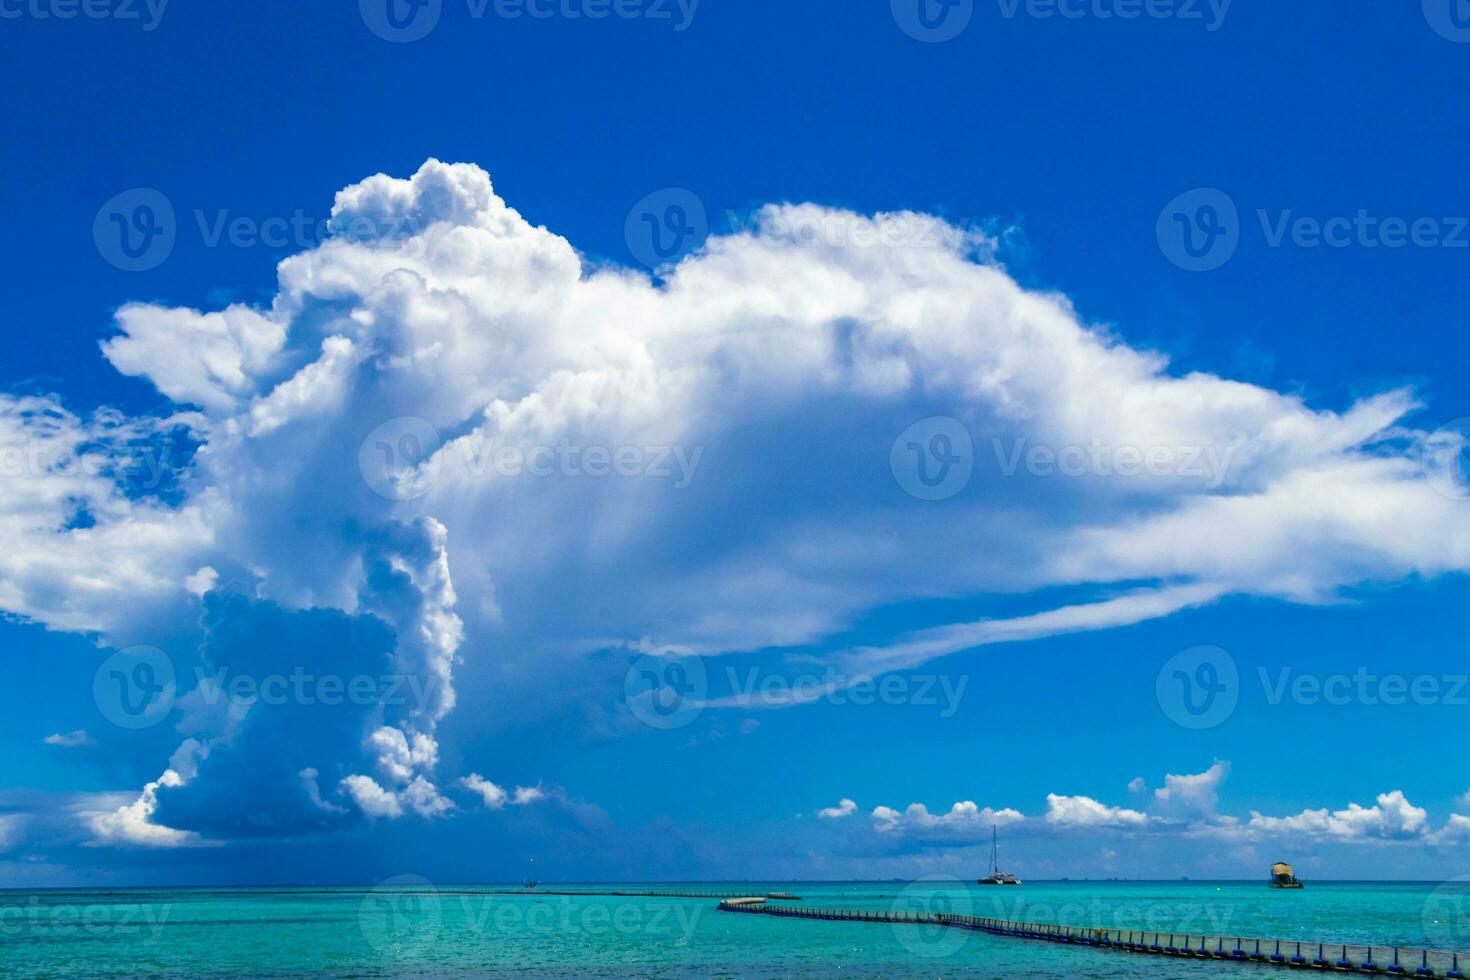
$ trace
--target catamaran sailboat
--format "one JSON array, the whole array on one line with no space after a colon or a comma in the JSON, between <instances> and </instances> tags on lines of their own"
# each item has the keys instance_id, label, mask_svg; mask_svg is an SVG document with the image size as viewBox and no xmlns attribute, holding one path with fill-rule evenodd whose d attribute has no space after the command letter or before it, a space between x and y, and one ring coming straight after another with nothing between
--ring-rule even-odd
<instances>
[{"instance_id":1,"label":"catamaran sailboat","mask_svg":"<svg viewBox=\"0 0 1470 980\"><path fill-rule=\"evenodd\" d=\"M979 879L977 883L981 885L1020 885L1021 881L1011 873L999 871L997 861L997 849L996 828L992 827L992 854L990 874Z\"/></svg>"}]
</instances>

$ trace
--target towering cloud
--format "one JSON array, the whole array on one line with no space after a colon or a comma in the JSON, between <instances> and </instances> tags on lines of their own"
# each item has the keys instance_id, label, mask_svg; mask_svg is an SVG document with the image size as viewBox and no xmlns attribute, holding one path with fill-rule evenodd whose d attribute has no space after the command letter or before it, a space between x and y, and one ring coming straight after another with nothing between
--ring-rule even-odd
<instances>
[{"instance_id":1,"label":"towering cloud","mask_svg":"<svg viewBox=\"0 0 1470 980\"><path fill-rule=\"evenodd\" d=\"M1239 593L1317 602L1348 586L1470 569L1470 513L1425 474L1462 445L1411 427L1414 393L1388 390L1333 412L1296 396L1203 373L1175 374L1160 354L1136 349L1082 320L1065 297L1024 289L990 258L992 242L917 214L861 215L809 205L769 206L753 226L712 240L658 278L587 260L563 237L529 223L496 195L484 170L430 161L408 180L376 175L337 194L333 238L281 263L271 303L204 311L137 302L122 306L102 352L119 371L152 384L174 407L157 418L72 414L54 398L0 396L0 610L60 629L100 631L114 642L146 640L148 624L205 596L204 665L258 676L279 669L387 672L418 680L424 698L333 713L255 702L222 708L186 685L175 725L200 746L196 774L157 780L107 834L141 822L213 838L338 826L359 818L451 813L436 776L438 727L456 704L455 663L472 649L498 681L480 709L514 718L560 697L555 679L578 653L614 638L653 637L708 653L794 643L822 647L869 608L910 598L1080 586L1094 597L1004 620L940 624L891 644L831 654L851 672L878 672L988 643L1136 622ZM945 502L908 493L892 471L906 456L898 434L935 415L969 435L972 478ZM1137 822L1138 813L1055 796L1056 822ZM1208 785L1177 783L1163 792L1185 811L1211 803ZM892 822L938 828L970 819L909 811ZM826 229L815 237L770 233L795 226ZM494 806L489 782L465 786Z\"/></svg>"}]
</instances>

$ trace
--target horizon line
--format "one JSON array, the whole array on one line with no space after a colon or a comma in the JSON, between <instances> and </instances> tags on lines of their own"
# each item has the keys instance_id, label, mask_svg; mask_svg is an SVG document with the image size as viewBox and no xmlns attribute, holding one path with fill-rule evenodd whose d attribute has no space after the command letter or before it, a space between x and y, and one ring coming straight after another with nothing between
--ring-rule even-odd
<instances>
[{"instance_id":1,"label":"horizon line","mask_svg":"<svg viewBox=\"0 0 1470 980\"><path fill-rule=\"evenodd\" d=\"M33 887L0 885L0 893L57 892L73 891L100 892L176 891L352 889L369 891L384 884L384 879L374 882L224 884L78 885ZM623 886L646 887L681 885L809 884L815 885L918 884L924 879L895 878L879 879L779 879L746 878L740 879L588 880L539 881L537 886ZM1068 878L1029 878L1030 883L1041 884L1269 884L1269 878ZM1311 878L1308 883L1331 884L1414 884L1441 885L1446 881L1439 879L1352 878ZM430 888L521 888L529 895L547 891L543 887L524 889L522 883L511 881L428 881ZM971 885L970 881L959 881L963 885Z\"/></svg>"}]
</instances>

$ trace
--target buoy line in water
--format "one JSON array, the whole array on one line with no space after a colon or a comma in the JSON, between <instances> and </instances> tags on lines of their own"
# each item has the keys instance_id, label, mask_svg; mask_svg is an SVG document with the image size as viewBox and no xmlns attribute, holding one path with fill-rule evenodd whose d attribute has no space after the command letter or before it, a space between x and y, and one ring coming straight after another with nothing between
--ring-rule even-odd
<instances>
[{"instance_id":1,"label":"buoy line in water","mask_svg":"<svg viewBox=\"0 0 1470 980\"><path fill-rule=\"evenodd\" d=\"M1222 962L1253 963L1266 966L1346 972L1463 979L1459 959L1461 953L1417 948L1306 941L1195 935L1149 931L1050 925L945 913L850 909L822 909L769 905L758 897L721 901L719 910L793 918L947 926L1013 938L1068 944L1120 952Z\"/></svg>"}]
</instances>

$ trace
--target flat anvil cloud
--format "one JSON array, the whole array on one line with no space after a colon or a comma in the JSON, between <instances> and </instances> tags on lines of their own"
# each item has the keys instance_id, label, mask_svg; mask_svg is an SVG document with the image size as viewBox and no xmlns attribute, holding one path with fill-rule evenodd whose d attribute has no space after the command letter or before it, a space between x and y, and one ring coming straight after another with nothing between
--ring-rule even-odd
<instances>
[{"instance_id":1,"label":"flat anvil cloud","mask_svg":"<svg viewBox=\"0 0 1470 980\"><path fill-rule=\"evenodd\" d=\"M1403 423L1418 405L1411 391L1385 391L1338 411L1311 408L1299 397L1198 372L1176 377L1162 355L1137 349L1082 321L1065 297L1024 289L990 258L990 243L956 228L913 239L914 214L864 216L807 205L769 206L755 228L714 238L659 279L586 259L564 238L528 222L496 196L483 169L429 160L410 180L376 175L337 194L333 222L350 231L282 262L271 305L206 311L129 302L102 352L120 372L148 381L178 408L166 419L71 414L53 398L0 396L0 609L52 626L136 642L153 609L191 602L214 581L247 581L250 598L286 609L371 614L390 628L389 663L435 680L436 700L402 716L367 720L398 733L367 740L356 759L293 759L289 792L335 808L370 799L377 811L450 812L434 786L428 740L455 703L454 663L468 654L504 661L506 710L547 677L525 661L574 655L598 637L651 637L708 653L823 642L870 608L907 599L1078 585L1096 588L1096 600L1012 620L935 626L889 645L834 654L850 670L888 670L981 644L1133 622L1240 593L1317 603L1352 585L1470 568L1470 512L1425 478L1426 434ZM916 419L957 418L976 438L975 479L954 499L930 503L905 495L888 469L893 439ZM506 475L486 459L562 446L700 453L686 487L638 468L638 476ZM1167 467L1133 476L998 474L991 446L1125 447L1166 462L1209 450L1225 472ZM417 466L389 485L372 474L370 434L410 423L428 459L390 442ZM186 439L198 452L170 460L168 493L136 487L138 468L168 439ZM249 738L224 722L200 730L199 780L231 738ZM855 229L805 244L760 232L773 223ZM157 788L160 813L182 788Z\"/></svg>"}]
</instances>

